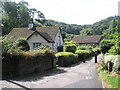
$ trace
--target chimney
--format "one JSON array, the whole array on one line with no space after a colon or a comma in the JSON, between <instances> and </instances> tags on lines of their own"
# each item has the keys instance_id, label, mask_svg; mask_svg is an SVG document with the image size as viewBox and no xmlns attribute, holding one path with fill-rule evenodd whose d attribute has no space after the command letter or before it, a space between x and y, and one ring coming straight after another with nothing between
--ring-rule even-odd
<instances>
[{"instance_id":1,"label":"chimney","mask_svg":"<svg viewBox=\"0 0 120 90\"><path fill-rule=\"evenodd\" d=\"M33 24L31 22L28 26L28 29L33 29Z\"/></svg>"}]
</instances>

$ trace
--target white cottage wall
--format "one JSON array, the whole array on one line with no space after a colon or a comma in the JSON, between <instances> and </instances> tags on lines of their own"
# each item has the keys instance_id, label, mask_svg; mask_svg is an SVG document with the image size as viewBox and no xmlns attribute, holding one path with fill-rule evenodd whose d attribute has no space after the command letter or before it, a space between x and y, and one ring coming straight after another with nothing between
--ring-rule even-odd
<instances>
[{"instance_id":1,"label":"white cottage wall","mask_svg":"<svg viewBox=\"0 0 120 90\"><path fill-rule=\"evenodd\" d=\"M59 31L56 36L55 38L54 49L57 53L57 47L61 45L63 45L63 40L60 30Z\"/></svg>"},{"instance_id":2,"label":"white cottage wall","mask_svg":"<svg viewBox=\"0 0 120 90\"><path fill-rule=\"evenodd\" d=\"M54 49L53 47L53 43L50 43L43 38L43 37L36 33L35 33L27 40L30 47L30 50L33 50L33 43L41 43L41 45L47 45Z\"/></svg>"}]
</instances>

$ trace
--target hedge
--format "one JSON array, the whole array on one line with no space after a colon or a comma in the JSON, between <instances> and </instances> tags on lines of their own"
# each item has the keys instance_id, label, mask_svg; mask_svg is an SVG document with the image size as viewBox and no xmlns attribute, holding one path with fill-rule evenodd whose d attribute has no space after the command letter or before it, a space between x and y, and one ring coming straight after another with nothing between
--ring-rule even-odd
<instances>
[{"instance_id":1,"label":"hedge","mask_svg":"<svg viewBox=\"0 0 120 90\"><path fill-rule=\"evenodd\" d=\"M78 45L77 50L90 50L94 47L90 46L79 46Z\"/></svg>"},{"instance_id":2,"label":"hedge","mask_svg":"<svg viewBox=\"0 0 120 90\"><path fill-rule=\"evenodd\" d=\"M61 66L68 66L72 64L76 64L74 63L78 62L78 55L71 52L60 52L56 54L57 57L61 55L63 56L63 65Z\"/></svg>"},{"instance_id":3,"label":"hedge","mask_svg":"<svg viewBox=\"0 0 120 90\"><path fill-rule=\"evenodd\" d=\"M5 75L22 75L35 72L40 72L48 70L53 68L55 66L53 66L54 64L53 63L55 58L55 54L53 50L49 48L45 48L47 49L38 50L30 51L22 51L14 53L11 52L7 53L2 53L3 58L2 59L2 72L3 70L2 74Z\"/></svg>"},{"instance_id":4,"label":"hedge","mask_svg":"<svg viewBox=\"0 0 120 90\"><path fill-rule=\"evenodd\" d=\"M100 43L100 47L99 45L101 51L103 54L107 53L110 48L114 45L112 40L103 39Z\"/></svg>"},{"instance_id":5,"label":"hedge","mask_svg":"<svg viewBox=\"0 0 120 90\"><path fill-rule=\"evenodd\" d=\"M57 47L57 51L59 52L63 52L63 45L61 45Z\"/></svg>"},{"instance_id":6,"label":"hedge","mask_svg":"<svg viewBox=\"0 0 120 90\"><path fill-rule=\"evenodd\" d=\"M81 60L89 58L91 55L92 57L93 52L92 51L84 50L76 50L78 51L74 52L80 56L82 57L79 57L79 60Z\"/></svg>"},{"instance_id":7,"label":"hedge","mask_svg":"<svg viewBox=\"0 0 120 90\"><path fill-rule=\"evenodd\" d=\"M66 52L70 52L74 53L75 52L77 47L76 46L75 44L72 44L68 45L64 45L64 51Z\"/></svg>"}]
</instances>

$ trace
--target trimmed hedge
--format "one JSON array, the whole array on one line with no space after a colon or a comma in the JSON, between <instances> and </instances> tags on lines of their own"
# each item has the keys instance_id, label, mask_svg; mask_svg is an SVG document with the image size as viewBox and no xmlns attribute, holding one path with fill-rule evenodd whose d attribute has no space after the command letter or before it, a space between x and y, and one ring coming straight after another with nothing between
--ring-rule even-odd
<instances>
[{"instance_id":1,"label":"trimmed hedge","mask_svg":"<svg viewBox=\"0 0 120 90\"><path fill-rule=\"evenodd\" d=\"M72 44L68 45L64 45L64 51L66 52L70 52L74 53L75 52L77 47L76 46L75 44Z\"/></svg>"},{"instance_id":2,"label":"trimmed hedge","mask_svg":"<svg viewBox=\"0 0 120 90\"><path fill-rule=\"evenodd\" d=\"M90 50L94 47L90 46L79 46L78 45L77 50Z\"/></svg>"},{"instance_id":3,"label":"trimmed hedge","mask_svg":"<svg viewBox=\"0 0 120 90\"><path fill-rule=\"evenodd\" d=\"M89 58L91 55L92 57L93 52L92 51L84 50L77 50L75 53L79 55L79 60L83 60Z\"/></svg>"},{"instance_id":4,"label":"trimmed hedge","mask_svg":"<svg viewBox=\"0 0 120 90\"><path fill-rule=\"evenodd\" d=\"M72 64L76 64L74 63L78 62L78 55L71 52L60 52L56 54L57 57L61 55L63 56L63 65L61 66L68 66Z\"/></svg>"},{"instance_id":5,"label":"trimmed hedge","mask_svg":"<svg viewBox=\"0 0 120 90\"><path fill-rule=\"evenodd\" d=\"M57 51L59 52L63 52L63 45L61 45L57 47Z\"/></svg>"},{"instance_id":6,"label":"trimmed hedge","mask_svg":"<svg viewBox=\"0 0 120 90\"><path fill-rule=\"evenodd\" d=\"M3 72L2 71L3 76L6 75L19 75L17 76L27 74L35 72L42 72L53 68L54 63L53 63L55 59L55 53L52 49L48 48L46 48L41 50L27 51L28 52L22 51L14 53L10 52L11 53L3 53L2 56L3 56L2 61L2 70Z\"/></svg>"}]
</instances>

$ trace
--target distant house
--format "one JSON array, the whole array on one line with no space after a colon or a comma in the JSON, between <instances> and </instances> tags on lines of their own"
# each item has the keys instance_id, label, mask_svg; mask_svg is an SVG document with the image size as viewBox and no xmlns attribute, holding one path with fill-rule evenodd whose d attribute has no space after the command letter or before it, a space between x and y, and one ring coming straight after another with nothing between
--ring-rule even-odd
<instances>
[{"instance_id":1,"label":"distant house","mask_svg":"<svg viewBox=\"0 0 120 90\"><path fill-rule=\"evenodd\" d=\"M42 45L47 45L49 46L56 51L57 51L57 47L61 45L63 45L63 39L61 34L61 30L60 27L56 26L51 26L53 27L36 27L36 30L32 30L28 28L15 28L7 35L8 39L9 37L13 37L12 38L14 41L18 39L19 38L26 38L30 47L30 50L32 50L36 49Z\"/></svg>"},{"instance_id":2,"label":"distant house","mask_svg":"<svg viewBox=\"0 0 120 90\"><path fill-rule=\"evenodd\" d=\"M80 45L82 44L83 45L89 45L87 44L92 45L98 45L101 40L102 40L102 36L100 35L91 35L87 36L81 36L75 37L71 40L73 41Z\"/></svg>"}]
</instances>

